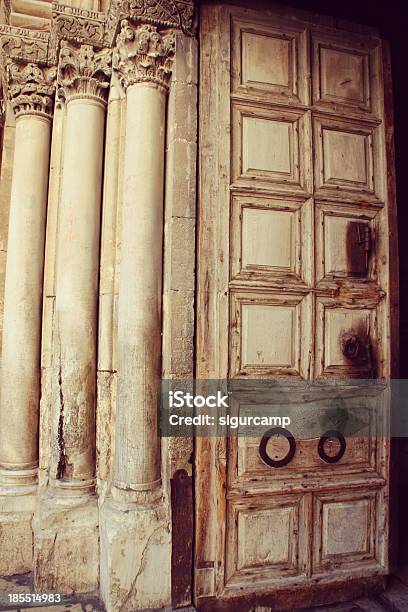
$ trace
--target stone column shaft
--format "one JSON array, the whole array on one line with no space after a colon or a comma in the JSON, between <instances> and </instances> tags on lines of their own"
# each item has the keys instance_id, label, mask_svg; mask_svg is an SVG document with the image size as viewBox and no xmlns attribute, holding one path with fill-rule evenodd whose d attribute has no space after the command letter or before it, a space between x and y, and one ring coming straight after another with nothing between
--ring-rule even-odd
<instances>
[{"instance_id":1,"label":"stone column shaft","mask_svg":"<svg viewBox=\"0 0 408 612\"><path fill-rule=\"evenodd\" d=\"M160 482L160 457L157 430L157 391L161 370L161 322L164 153L165 103L165 94L162 88L153 83L138 83L128 88L127 96L126 138L124 180L120 278L118 316L118 394L117 407L116 476L115 485L136 490L154 489Z\"/></svg>"},{"instance_id":2,"label":"stone column shaft","mask_svg":"<svg viewBox=\"0 0 408 612\"><path fill-rule=\"evenodd\" d=\"M42 303L48 179L55 70L20 61L7 63L7 77L10 101L16 116L16 121L5 284L1 374L0 381L0 531L2 535L0 569L0 574L22 573L31 569L32 559L32 520L37 486L39 443L38 439L39 419Z\"/></svg>"},{"instance_id":3,"label":"stone column shaft","mask_svg":"<svg viewBox=\"0 0 408 612\"><path fill-rule=\"evenodd\" d=\"M0 421L0 467L15 470L36 470L38 463L38 428L40 389L40 349L44 250L50 144L50 119L42 116L23 115L17 118L16 128L6 270L2 355Z\"/></svg>"},{"instance_id":4,"label":"stone column shaft","mask_svg":"<svg viewBox=\"0 0 408 612\"><path fill-rule=\"evenodd\" d=\"M66 98L67 109L64 130L63 165L59 214L59 232L57 245L54 360L55 368L53 431L54 446L51 459L50 484L61 493L76 497L93 491L95 476L95 420L97 341L98 283L104 125L108 80L110 76L110 54L106 52L95 53L89 45L78 47L64 42L61 51L59 69L59 81L61 85L61 96Z\"/></svg>"},{"instance_id":5,"label":"stone column shaft","mask_svg":"<svg viewBox=\"0 0 408 612\"><path fill-rule=\"evenodd\" d=\"M126 491L127 501L133 496L133 501L145 502L151 493L160 492L160 449L157 432L157 394L161 371L161 322L164 190L164 163L166 98L174 51L174 34L161 34L155 26L144 25L134 28L125 19L117 39L117 50L114 58L120 81L127 93L126 132L124 169L120 277L118 304L118 387L116 417L115 469L114 496L118 490Z\"/></svg>"},{"instance_id":6,"label":"stone column shaft","mask_svg":"<svg viewBox=\"0 0 408 612\"><path fill-rule=\"evenodd\" d=\"M57 456L52 467L52 477L59 481L74 481L85 482L91 487L95 474L95 409L99 245L104 119L104 107L101 101L87 98L68 101L64 140L64 162L61 192L59 225L60 230L57 253L56 311L56 375L58 379L56 403L59 411L55 416L57 447Z\"/></svg>"}]
</instances>

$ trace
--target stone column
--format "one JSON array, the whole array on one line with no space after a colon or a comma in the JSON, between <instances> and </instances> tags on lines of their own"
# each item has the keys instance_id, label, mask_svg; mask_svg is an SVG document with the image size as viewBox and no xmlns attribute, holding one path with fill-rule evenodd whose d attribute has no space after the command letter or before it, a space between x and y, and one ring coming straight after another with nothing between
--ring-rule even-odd
<instances>
[{"instance_id":1,"label":"stone column","mask_svg":"<svg viewBox=\"0 0 408 612\"><path fill-rule=\"evenodd\" d=\"M0 381L0 576L30 571L32 563L32 519L37 488L39 403L40 399L40 357L44 253L51 126L53 106L55 68L40 68L33 63L11 62L7 64L7 83L12 107L16 116L15 141L10 208L4 303L1 374Z\"/></svg>"},{"instance_id":2,"label":"stone column","mask_svg":"<svg viewBox=\"0 0 408 612\"><path fill-rule=\"evenodd\" d=\"M164 170L166 99L174 52L174 33L161 34L153 25L132 26L123 20L114 60L127 97L125 154L123 184L123 204L118 311L118 383L116 413L115 474L111 498L104 504L101 519L101 590L107 609L133 610L162 607L170 603L170 537L168 519L162 501L160 447L157 432L157 394L161 371L161 328L164 185ZM157 581L157 567L162 575Z\"/></svg>"},{"instance_id":3,"label":"stone column","mask_svg":"<svg viewBox=\"0 0 408 612\"><path fill-rule=\"evenodd\" d=\"M49 486L41 502L35 525L36 544L35 559L35 581L38 589L55 589L63 592L95 590L98 584L98 513L95 492L95 427L98 285L102 176L105 111L111 71L111 53L107 50L97 52L89 45L78 46L64 41L60 52L58 77L60 88L59 95L66 101L66 118L64 128L63 161L59 215L59 232L57 242L55 319L53 353L54 385L53 389L52 440ZM54 546L56 536L60 545Z\"/></svg>"}]
</instances>

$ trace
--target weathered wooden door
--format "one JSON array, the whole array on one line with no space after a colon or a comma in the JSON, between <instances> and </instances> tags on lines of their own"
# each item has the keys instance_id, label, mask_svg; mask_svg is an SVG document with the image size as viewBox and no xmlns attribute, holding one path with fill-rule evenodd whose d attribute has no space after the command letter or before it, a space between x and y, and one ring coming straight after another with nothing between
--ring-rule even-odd
<instances>
[{"instance_id":1,"label":"weathered wooden door","mask_svg":"<svg viewBox=\"0 0 408 612\"><path fill-rule=\"evenodd\" d=\"M374 31L282 8L271 12L205 4L201 11L200 181L197 322L197 378L294 378L302 379L389 378L392 374L392 270L395 265L392 166L388 133L390 96L386 56L383 43ZM387 439L348 440L343 457L332 464L321 460L315 440L297 449L293 459L282 468L269 467L260 457L258 439L200 438L196 445L196 517L195 602L205 610L232 602L231 610L243 610L254 602L286 602L289 608L313 598L313 589L329 599L343 596L335 588L347 579L347 592L379 581L388 571L388 515L389 445ZM307 589L308 599L301 599L302 587Z\"/></svg>"}]
</instances>

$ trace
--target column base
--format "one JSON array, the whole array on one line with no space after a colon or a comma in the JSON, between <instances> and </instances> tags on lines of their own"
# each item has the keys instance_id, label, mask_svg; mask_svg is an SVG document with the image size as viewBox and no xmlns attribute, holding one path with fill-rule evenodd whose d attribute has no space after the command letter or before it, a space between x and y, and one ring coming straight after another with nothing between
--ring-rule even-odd
<instances>
[{"instance_id":1,"label":"column base","mask_svg":"<svg viewBox=\"0 0 408 612\"><path fill-rule=\"evenodd\" d=\"M168 514L161 498L150 505L138 505L134 504L121 505L112 498L107 498L101 509L101 574L100 578L102 599L108 612L159 609L171 605L171 535Z\"/></svg>"},{"instance_id":2,"label":"column base","mask_svg":"<svg viewBox=\"0 0 408 612\"><path fill-rule=\"evenodd\" d=\"M28 473L27 482L20 486L12 482L8 483L7 470L1 470L0 479L0 576L8 576L25 573L32 570L33 562L33 518L37 502L37 488L36 484L31 484L34 470ZM13 482L16 473L11 473ZM22 471L23 476L20 480L26 479ZM2 474L6 478L1 478Z\"/></svg>"},{"instance_id":3,"label":"column base","mask_svg":"<svg viewBox=\"0 0 408 612\"><path fill-rule=\"evenodd\" d=\"M34 580L35 588L39 591L52 591L66 594L95 592L99 586L99 528L97 499L95 495L73 498L65 497L49 491L40 498L38 510L34 518Z\"/></svg>"}]
</instances>

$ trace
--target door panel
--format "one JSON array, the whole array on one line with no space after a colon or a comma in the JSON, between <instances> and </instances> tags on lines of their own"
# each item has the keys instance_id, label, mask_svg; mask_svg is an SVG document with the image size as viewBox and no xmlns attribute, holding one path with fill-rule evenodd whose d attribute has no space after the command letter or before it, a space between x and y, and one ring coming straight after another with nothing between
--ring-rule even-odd
<instances>
[{"instance_id":1,"label":"door panel","mask_svg":"<svg viewBox=\"0 0 408 612\"><path fill-rule=\"evenodd\" d=\"M301 573L299 553L299 536L302 499L300 495L272 499L257 499L255 505L252 501L232 501L228 503L227 519L228 525L227 531L228 537L226 554L227 574L226 586L231 586L235 583L245 584L253 580L254 576L261 580L270 580L297 575ZM262 541L258 538L262 533Z\"/></svg>"},{"instance_id":2,"label":"door panel","mask_svg":"<svg viewBox=\"0 0 408 612\"><path fill-rule=\"evenodd\" d=\"M232 105L232 122L233 138L235 145L232 152L233 156L233 178L235 187L251 188L251 185L256 186L256 190L275 188L279 191L304 192L310 190L310 166L306 148L309 136L307 117L302 113L287 111L268 110L250 105L241 103Z\"/></svg>"},{"instance_id":3,"label":"door panel","mask_svg":"<svg viewBox=\"0 0 408 612\"><path fill-rule=\"evenodd\" d=\"M361 378L369 379L375 376L378 368L375 351L377 330L377 315L375 303L366 302L349 304L342 304L330 298L318 297L316 303L317 322L316 329L316 367L315 374L316 378L324 377Z\"/></svg>"},{"instance_id":4,"label":"door panel","mask_svg":"<svg viewBox=\"0 0 408 612\"><path fill-rule=\"evenodd\" d=\"M315 528L314 557L313 572L325 572L334 571L339 567L345 568L356 563L375 564L376 503L376 493L371 491L354 494L333 494L316 495L314 499L314 514L316 522Z\"/></svg>"},{"instance_id":5,"label":"door panel","mask_svg":"<svg viewBox=\"0 0 408 612\"><path fill-rule=\"evenodd\" d=\"M311 229L313 208L311 201L297 200L273 197L267 197L233 194L231 204L231 282L247 281L257 286L273 283L282 285L285 279L304 287L310 283L312 271L309 264L312 257Z\"/></svg>"},{"instance_id":6,"label":"door panel","mask_svg":"<svg viewBox=\"0 0 408 612\"><path fill-rule=\"evenodd\" d=\"M375 471L376 467L376 446L375 441L366 438L350 437L347 441L347 453L334 465L323 463L318 453L318 440L297 440L296 454L290 463L280 469L280 478L299 479L299 472L316 474L316 471L332 474L347 473L358 470ZM270 467L263 463L259 454L259 440L241 437L231 443L230 450L237 446L236 451L238 455L235 473L231 471L231 478L230 485L239 487L247 482L256 480L263 482L278 479L271 472ZM281 449L276 447L275 455L273 448L267 453L278 460L287 453L286 446Z\"/></svg>"},{"instance_id":7,"label":"door panel","mask_svg":"<svg viewBox=\"0 0 408 612\"><path fill-rule=\"evenodd\" d=\"M244 97L254 94L269 101L272 97L277 100L301 103L306 101L306 94L304 76L306 68L305 57L305 50L307 43L306 29L302 28L298 29L288 26L273 27L261 19L236 19L232 23L232 36L231 81L233 92ZM269 61L272 56L274 61Z\"/></svg>"},{"instance_id":8,"label":"door panel","mask_svg":"<svg viewBox=\"0 0 408 612\"><path fill-rule=\"evenodd\" d=\"M335 22L281 9L274 13L205 3L201 8L200 189L198 255L197 378L268 379L307 381L318 379L390 378L389 215L383 105L382 43L377 33L335 29ZM292 458L273 468L262 457L259 438L239 437L196 439L196 521L195 582L196 604L205 608L209 600L235 601L237 597L263 597L283 590L334 584L388 573L388 441L379 432L379 407L354 397L354 415L367 424L370 437L345 437L343 450L337 458L339 439L302 439L294 430L295 450ZM283 437L268 441L268 453L278 461L288 456L288 441ZM251 399L244 396L230 406L235 415L250 410Z\"/></svg>"},{"instance_id":9,"label":"door panel","mask_svg":"<svg viewBox=\"0 0 408 612\"><path fill-rule=\"evenodd\" d=\"M331 110L335 113L354 113L364 115L374 114L378 116L379 110L379 90L378 79L380 70L379 63L379 47L378 40L368 38L370 37L354 39L350 33L340 36L336 33L320 32L312 32L311 41L313 57L312 67L313 77L313 106Z\"/></svg>"},{"instance_id":10,"label":"door panel","mask_svg":"<svg viewBox=\"0 0 408 612\"><path fill-rule=\"evenodd\" d=\"M343 203L339 206L335 203L326 203L315 201L316 219L316 283L323 281L329 282L337 279L354 278L364 281L371 281L376 282L376 273L377 265L376 261L375 240L378 211L364 208L360 205L352 206Z\"/></svg>"},{"instance_id":11,"label":"door panel","mask_svg":"<svg viewBox=\"0 0 408 612\"><path fill-rule=\"evenodd\" d=\"M315 182L316 196L322 195L331 196L337 198L341 194L362 199L376 199L381 197L380 186L380 178L377 171L378 161L376 157L378 148L377 137L378 127L366 126L360 122L342 121L326 118L315 117L314 122L315 154Z\"/></svg>"},{"instance_id":12,"label":"door panel","mask_svg":"<svg viewBox=\"0 0 408 612\"><path fill-rule=\"evenodd\" d=\"M308 326L304 316L311 310L307 306L308 296L296 295L283 295L266 293L234 292L231 296L231 377L241 376L259 378L274 376L290 376L305 377L308 364L308 357L310 349L307 330Z\"/></svg>"}]
</instances>

